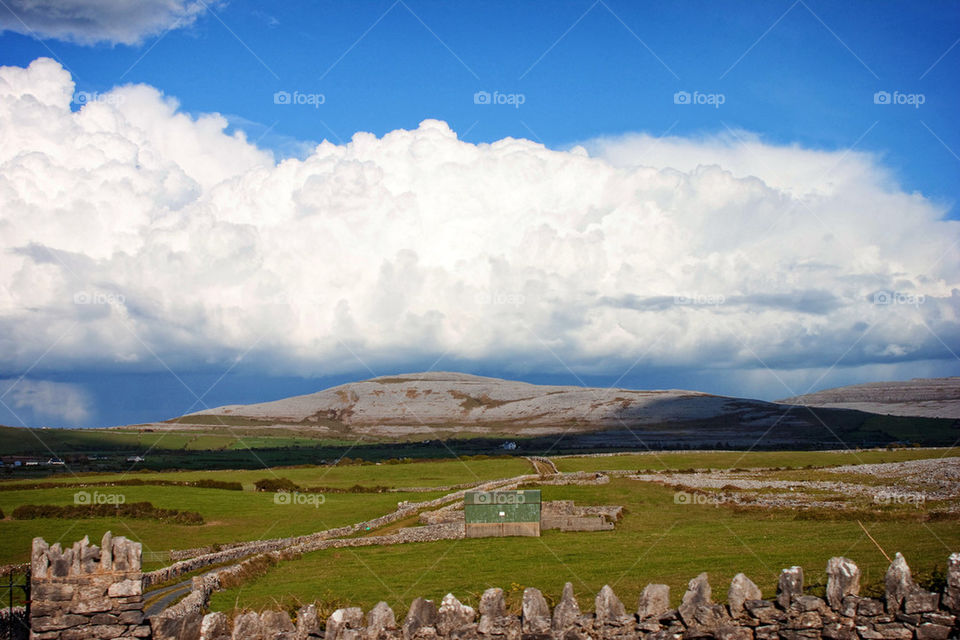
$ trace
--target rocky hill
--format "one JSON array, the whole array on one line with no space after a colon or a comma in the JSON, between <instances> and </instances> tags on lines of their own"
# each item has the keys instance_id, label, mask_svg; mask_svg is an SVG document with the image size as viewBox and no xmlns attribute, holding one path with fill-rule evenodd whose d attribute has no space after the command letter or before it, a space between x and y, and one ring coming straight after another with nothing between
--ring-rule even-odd
<instances>
[{"instance_id":1,"label":"rocky hill","mask_svg":"<svg viewBox=\"0 0 960 640\"><path fill-rule=\"evenodd\" d=\"M871 416L859 412L830 409L815 410L762 401L681 390L648 391L540 385L457 373L435 372L398 375L346 384L310 394L257 404L224 406L184 416L168 426L182 428L221 425L304 428L319 435L394 440L488 436L542 437L563 435L578 440L578 446L714 446L844 446L868 442L876 444L898 440L898 436L883 431L883 425L872 424L863 431Z\"/></svg>"},{"instance_id":2,"label":"rocky hill","mask_svg":"<svg viewBox=\"0 0 960 640\"><path fill-rule=\"evenodd\" d=\"M906 381L880 382L840 387L780 400L779 403L818 407L851 409L885 415L960 419L960 377L917 379Z\"/></svg>"}]
</instances>

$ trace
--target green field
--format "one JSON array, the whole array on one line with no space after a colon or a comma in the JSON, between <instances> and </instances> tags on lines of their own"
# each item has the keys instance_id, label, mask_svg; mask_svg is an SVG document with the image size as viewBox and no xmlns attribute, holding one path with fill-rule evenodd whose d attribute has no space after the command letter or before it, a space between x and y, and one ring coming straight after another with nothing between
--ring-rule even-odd
<instances>
[{"instance_id":1,"label":"green field","mask_svg":"<svg viewBox=\"0 0 960 640\"><path fill-rule=\"evenodd\" d=\"M416 596L440 600L448 591L475 607L484 588L498 586L506 590L516 608L524 586L537 586L551 599L557 599L565 581L572 582L584 608L592 611L594 594L605 584L611 584L629 609L635 606L643 586L654 581L669 584L674 605L678 603L687 581L702 571L708 571L716 599L723 600L732 575L743 570L769 596L774 594L779 569L796 564L803 565L809 586L825 584L825 563L831 556L845 555L860 564L867 593L877 588L889 563L853 519L807 520L788 510L749 512L721 506L675 504L672 488L618 478L606 485L581 487L543 487L543 500L574 499L579 504L621 504L628 511L613 532L567 533L548 531L540 538L469 539L421 544L319 551L282 564L264 576L237 588L214 594L211 609L230 611L235 607L260 609L280 604L288 609L318 599L327 609L338 604L369 607L385 599L401 617ZM902 551L919 579L945 564L949 553L960 548L960 527L957 522L916 522L894 519L864 523L889 554Z\"/></svg>"},{"instance_id":2,"label":"green field","mask_svg":"<svg viewBox=\"0 0 960 640\"><path fill-rule=\"evenodd\" d=\"M71 486L61 489L0 490L0 507L7 516L0 524L0 564L26 561L29 557L30 540L40 535L48 541L69 544L85 535L97 541L106 530L143 542L145 552L190 548L211 544L300 535L362 521L394 511L399 501L425 501L441 496L442 492L336 493L324 494L325 502L321 506L273 504L273 493L254 493L252 485L257 480L276 477L287 478L304 487L335 487L344 489L354 486L429 487L479 481L530 473L532 468L525 459L505 459L426 462L354 466L328 466L247 471L179 472L120 474L88 474L78 477L63 475L54 478L20 480L1 483L4 488L37 482L60 482ZM68 520L12 520L10 514L15 507L25 504L72 504L82 482L106 482L132 478L147 482L152 479L183 481L213 479L242 482L245 486L245 491L168 486L127 486L86 488L82 490L104 494L122 494L127 503L149 501L157 507L199 512L206 522L199 526L178 526L147 520L104 518Z\"/></svg>"},{"instance_id":3,"label":"green field","mask_svg":"<svg viewBox=\"0 0 960 640\"><path fill-rule=\"evenodd\" d=\"M143 543L145 552L190 548L212 544L301 535L370 519L394 510L400 500L422 501L438 497L443 493L328 494L320 506L275 504L272 493L241 492L212 489L146 486L134 487L99 488L101 494L123 494L127 503L148 501L159 507L200 512L206 523L200 526L174 525L148 520L108 518L69 520L45 519L0 521L0 536L5 541L0 550L0 564L28 561L31 538L42 535L49 543L69 544L87 534L95 542L108 530ZM76 488L0 492L0 506L7 515L19 504L72 504Z\"/></svg>"},{"instance_id":4,"label":"green field","mask_svg":"<svg viewBox=\"0 0 960 640\"><path fill-rule=\"evenodd\" d=\"M90 473L75 475L62 473L54 477L11 480L0 483L0 496L3 487L42 482L77 484L84 482L107 482L128 479L135 479L145 482L154 480L193 481L205 479L240 482L250 489L257 480L276 477L286 478L303 487L325 486L347 488L355 485L397 487L432 487L482 481L533 473L533 468L526 459L506 457L491 459L469 459L438 461L412 461L399 464L389 464L277 467L271 469L247 470L188 471L155 472L141 471L123 474L113 473Z\"/></svg>"},{"instance_id":5,"label":"green field","mask_svg":"<svg viewBox=\"0 0 960 640\"><path fill-rule=\"evenodd\" d=\"M830 451L761 451L657 452L603 456L577 456L552 458L560 472L619 470L639 470L648 471L694 469L767 468L785 467L790 468L893 462L960 455L960 447L934 449L916 448L856 450L846 452Z\"/></svg>"},{"instance_id":6,"label":"green field","mask_svg":"<svg viewBox=\"0 0 960 640\"><path fill-rule=\"evenodd\" d=\"M264 435L262 430L258 433L247 433L242 430L217 429L213 428L207 431L154 431L139 429L27 429L7 427L0 427L0 453L7 455L58 452L101 452L156 449L165 450L210 450L312 446L318 443L318 439L279 430L276 435ZM345 443L327 439L326 443Z\"/></svg>"},{"instance_id":7,"label":"green field","mask_svg":"<svg viewBox=\"0 0 960 640\"><path fill-rule=\"evenodd\" d=\"M673 487L614 476L608 484L581 486L542 486L544 500L571 499L580 504L612 504L625 506L625 514L614 531L574 533L547 531L542 537L466 540L320 551L281 563L260 577L213 596L212 609L232 611L236 606L258 609L280 605L289 608L317 600L325 611L341 603L369 607L384 598L402 615L415 597L440 598L449 591L474 606L485 587L504 587L514 608L524 586L536 586L555 599L565 581L572 581L587 611L598 588L609 582L631 609L644 585L659 581L670 585L677 603L689 578L708 570L718 601L723 599L731 576L742 570L771 596L781 567L803 565L811 591L823 590L825 561L836 554L852 558L862 567L865 593L877 589L888 563L857 522L859 518L888 554L901 550L920 580L929 580L935 570L943 570L949 552L960 549L960 521L944 511L943 504L875 506L866 497L848 499L855 511L809 510L676 503ZM35 536L67 545L87 534L96 542L106 529L142 542L147 553L250 540L300 535L370 519L393 511L399 501L421 502L443 495L442 491L348 492L352 487L432 488L533 473L532 465L521 457L482 458L356 465L275 467L271 469L82 474L12 480L0 483L0 506L7 517L0 522L0 563L25 562L29 556L30 540ZM763 477L790 480L830 479L882 486L885 478L854 473L837 476L821 468L845 464L889 462L960 455L960 449L908 449L835 452L662 452L593 457L554 457L560 471L737 469L767 469ZM10 513L18 505L72 504L75 491L123 494L126 502L148 501L159 508L198 512L204 519L203 525L172 525L144 519L116 518L12 520ZM332 487L321 506L274 504L273 494L253 492L253 483L264 478L285 478L302 487ZM83 486L132 479L144 482L213 480L242 483L243 491L177 486ZM414 516L369 535L418 524ZM57 482L63 487L28 488L36 482ZM151 553L147 569L162 565ZM825 492L819 498L837 500Z\"/></svg>"}]
</instances>

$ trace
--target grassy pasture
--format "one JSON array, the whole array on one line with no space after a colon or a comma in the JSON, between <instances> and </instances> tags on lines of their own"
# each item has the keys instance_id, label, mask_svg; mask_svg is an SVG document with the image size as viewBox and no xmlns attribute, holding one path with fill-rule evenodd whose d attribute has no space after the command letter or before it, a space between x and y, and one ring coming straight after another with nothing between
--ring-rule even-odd
<instances>
[{"instance_id":1,"label":"grassy pasture","mask_svg":"<svg viewBox=\"0 0 960 640\"><path fill-rule=\"evenodd\" d=\"M50 543L71 544L85 534L97 542L106 530L144 543L144 551L159 551L197 547L211 544L300 535L362 521L393 511L400 500L420 501L438 497L443 493L329 494L319 506L304 504L274 504L274 494L182 487L97 487L99 494L122 494L127 502L149 501L158 507L200 512L206 522L202 525L171 525L149 520L112 518L12 520L9 516L0 522L0 537L5 542L0 548L0 564L22 562L29 560L30 540L41 535ZM0 506L7 515L19 504L73 504L75 488L0 492Z\"/></svg>"},{"instance_id":2,"label":"grassy pasture","mask_svg":"<svg viewBox=\"0 0 960 640\"><path fill-rule=\"evenodd\" d=\"M0 426L0 452L6 455L40 452L123 451L143 451L151 449L172 450L233 450L251 448L306 446L315 446L320 440L302 434L280 430L276 435L270 434L264 435L262 430L256 434L214 427L203 431L145 431L138 429L22 429Z\"/></svg>"},{"instance_id":3,"label":"grassy pasture","mask_svg":"<svg viewBox=\"0 0 960 640\"><path fill-rule=\"evenodd\" d=\"M644 453L593 457L584 456L558 457L553 459L560 472L616 470L634 470L655 471L659 470L749 468L766 467L802 468L808 466L834 466L850 464L867 464L943 457L960 455L960 447L931 449L917 448L854 450L845 452L835 451L768 451L648 452Z\"/></svg>"},{"instance_id":4,"label":"grassy pasture","mask_svg":"<svg viewBox=\"0 0 960 640\"><path fill-rule=\"evenodd\" d=\"M494 459L472 459L417 462L406 462L399 464L278 467L271 469L157 472L139 471L125 474L109 473L91 473L74 476L68 473L46 478L34 478L4 482L4 486L42 482L58 482L72 484L80 482L105 482L136 478L145 482L156 480L194 481L204 479L240 482L250 489L257 480L276 477L286 478L303 487L324 486L347 488L356 485L398 487L430 487L482 481L533 473L533 466L524 458L498 458Z\"/></svg>"},{"instance_id":5,"label":"grassy pasture","mask_svg":"<svg viewBox=\"0 0 960 640\"><path fill-rule=\"evenodd\" d=\"M143 542L145 551L192 548L211 544L300 535L362 521L394 511L399 501L425 501L441 496L443 492L326 493L323 505L278 505L273 502L273 494L253 492L253 483L264 478L288 478L300 486L349 488L355 485L398 487L433 487L514 476L533 472L530 463L521 458L437 461L355 466L312 466L251 470L163 472L139 472L127 474L90 473L77 476L62 474L52 478L35 478L3 482L4 488L41 482L56 482L68 485L63 488L0 490L0 508L8 517L0 522L0 564L26 561L29 557L30 540L39 535L51 543L69 544L85 535L97 541L106 530ZM15 507L24 504L73 504L75 491L121 494L127 503L149 501L157 507L199 512L206 522L199 526L176 526L153 521L113 518L12 520L9 515ZM245 491L172 486L77 487L84 482L109 482L132 478L148 482L152 480L193 481L207 479L242 482Z\"/></svg>"},{"instance_id":6,"label":"grassy pasture","mask_svg":"<svg viewBox=\"0 0 960 640\"><path fill-rule=\"evenodd\" d=\"M641 589L651 581L669 584L674 605L678 604L688 580L707 570L717 600L724 600L729 582L741 570L758 584L766 597L773 596L779 570L797 563L805 568L807 586L822 594L827 559L838 554L850 557L861 566L866 594L876 590L889 563L852 517L835 516L811 520L790 510L745 510L705 504L676 504L672 488L625 479L615 479L603 486L542 487L544 500L573 499L579 504L621 504L627 513L612 532L568 533L547 530L541 538L470 539L420 544L318 551L281 564L263 576L236 588L213 594L212 609L230 611L236 606L258 609L276 606L276 602L289 609L316 600L327 609L339 604L369 607L384 599L402 616L413 599L420 596L439 600L448 591L475 607L484 588L498 586L506 590L512 606L517 609L523 586L536 586L555 601L565 581L572 581L584 609L593 610L593 597L604 584L611 584L629 609L635 608ZM950 552L960 549L960 528L955 521L914 522L913 515L907 509L863 523L889 554L902 551L919 579L944 566Z\"/></svg>"}]
</instances>

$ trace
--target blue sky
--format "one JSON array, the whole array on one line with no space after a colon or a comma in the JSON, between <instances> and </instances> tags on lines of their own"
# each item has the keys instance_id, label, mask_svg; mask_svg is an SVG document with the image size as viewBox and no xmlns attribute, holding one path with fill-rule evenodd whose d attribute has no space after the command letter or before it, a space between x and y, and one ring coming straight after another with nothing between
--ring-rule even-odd
<instances>
[{"instance_id":1,"label":"blue sky","mask_svg":"<svg viewBox=\"0 0 960 640\"><path fill-rule=\"evenodd\" d=\"M851 162L897 208L916 195L926 209L916 215L917 237L910 238L911 213L901 217L905 256L888 255L875 243L828 252L871 255L890 268L859 267L828 285L797 284L784 266L769 267L770 283L735 284L705 275L685 291L723 292L728 300L817 289L820 310L773 318L773 306L744 308L743 325L750 341L766 332L749 324L762 310L781 330L834 308L833 299L860 299L879 290L925 294L928 315L907 324L920 335L908 346L856 339L873 325L852 315L801 331L811 342L752 344L731 375L716 363L697 367L689 357L642 359L649 336L628 325L625 331L642 337L624 361L645 363L628 370L620 360L608 361L579 342L593 324L579 319L581 294L597 294L587 285L553 290L549 276L510 280L507 296L535 290L564 303L542 310L551 320L523 320L559 352L522 361L495 353L491 343L461 350L439 339L420 354L403 356L411 338L399 332L379 346L367 344L350 359L339 347L304 358L289 353L329 338L322 330L301 344L231 342L193 359L186 328L157 311L142 311L161 286L128 279L130 265L104 262L109 251L80 251L57 239L58 226L5 249L21 257L29 244L86 255L98 264L83 283L63 284L70 291L114 290L147 357L86 352L80 347L50 349L58 330L25 335L30 348L0 363L0 380L30 379L74 386L85 409L66 416L45 416L27 394L18 406L0 407L0 422L102 424L160 419L183 412L213 383L208 404L261 400L310 391L330 383L431 366L550 382L686 387L770 399L806 390L872 378L957 374L956 226L923 226L935 220L960 220L960 130L955 123L960 96L960 4L937 2L617 2L404 2L173 2L183 13L147 15L150 4L90 20L82 1L70 0L57 17L17 1L0 10L0 65L26 67L38 57L54 58L74 81L73 114L125 84L145 84L179 103L179 111L195 119L217 112L227 119L226 134L244 131L252 159L257 148L282 158L307 159L322 139L343 146L362 130L380 138L394 130L416 130L424 119L444 120L462 141L476 145L510 137L528 139L560 152L581 144L623 170L655 162L657 152L629 149L628 161L616 161L608 147L638 134L650 147L662 136L688 166L670 165L694 177L696 164L729 164L741 188L755 175L789 199L802 189L762 173L767 156L756 154L749 172L710 145L750 151L750 144L807 159L821 153L826 185L834 168ZM425 267L462 268L449 259L391 237L354 256L382 275L410 249ZM603 315L611 300L672 294L634 273L630 285L598 295L595 313ZM27 271L8 281L10 318L33 324L38 306L18 297ZM821 213L813 199L801 204L822 221L847 214L863 194L858 188ZM707 321L687 349L723 357L725 340L710 335ZM202 177L176 158L204 194L233 169ZM734 199L724 210L746 212L742 225L757 219L764 207ZM160 99L124 94L131 123L149 129L129 105L153 104ZM757 226L786 234L776 241L790 243L791 230L775 221ZM418 319L431 318L427 304L400 306ZM52 308L42 315L52 328L67 319ZM939 257L928 266L909 266L924 251ZM541 268L574 254L545 252ZM122 387L137 402L111 400L112 390ZM484 254L486 261L515 260L494 248ZM237 275L210 271L215 285ZM289 366L264 365L280 352ZM168 295L151 300L172 313ZM333 353L351 362L326 367ZM843 288L855 281L867 287L854 293ZM810 246L809 264L825 262ZM271 255L258 243L251 255ZM383 356L384 343L400 355ZM619 272L611 257L606 273ZM610 326L630 324L619 315ZM144 214L154 224L162 215Z\"/></svg>"},{"instance_id":2,"label":"blue sky","mask_svg":"<svg viewBox=\"0 0 960 640\"><path fill-rule=\"evenodd\" d=\"M640 131L656 134L697 135L744 129L776 142L831 149L857 148L881 154L906 188L947 202L956 218L960 179L960 130L954 125L960 92L956 43L960 35L960 5L937 2L771 2L748 6L731 2L502 2L480 3L420 2L286 2L279 4L234 0L202 14L192 26L145 38L141 44L83 46L7 32L0 39L3 64L26 65L36 57L54 54L75 74L78 91L106 91L119 83L147 83L178 99L188 113L220 112L254 138L284 154L297 152L293 141L349 140L355 131L385 132L414 127L427 116L444 120L468 142L488 142L509 136L531 138L557 148L599 136ZM273 103L274 92L322 93L326 101L316 109L291 109ZM718 110L673 104L674 92L724 93L725 102ZM526 101L517 108L473 104L474 92L522 93ZM873 104L875 91L923 94L925 102L919 107Z\"/></svg>"}]
</instances>

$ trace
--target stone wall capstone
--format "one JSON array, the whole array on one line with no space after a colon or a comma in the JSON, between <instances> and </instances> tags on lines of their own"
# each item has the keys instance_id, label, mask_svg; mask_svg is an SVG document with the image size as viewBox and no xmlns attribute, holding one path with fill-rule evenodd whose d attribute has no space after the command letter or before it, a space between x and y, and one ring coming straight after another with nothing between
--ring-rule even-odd
<instances>
[{"instance_id":1,"label":"stone wall capstone","mask_svg":"<svg viewBox=\"0 0 960 640\"><path fill-rule=\"evenodd\" d=\"M150 627L144 624L141 573L141 545L120 536L114 537L108 531L103 537L100 547L90 545L87 536L69 548L63 550L59 543L50 546L41 538L33 539L31 559L31 594L30 623L32 640L69 640L102 639L131 640L150 636Z\"/></svg>"}]
</instances>

